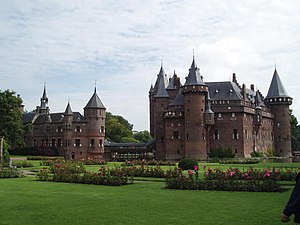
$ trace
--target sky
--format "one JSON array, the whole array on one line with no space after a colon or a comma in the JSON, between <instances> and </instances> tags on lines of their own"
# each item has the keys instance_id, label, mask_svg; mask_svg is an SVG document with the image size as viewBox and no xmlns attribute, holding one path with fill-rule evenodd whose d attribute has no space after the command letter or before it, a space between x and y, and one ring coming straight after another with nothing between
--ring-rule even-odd
<instances>
[{"instance_id":1,"label":"sky","mask_svg":"<svg viewBox=\"0 0 300 225\"><path fill-rule=\"evenodd\" d=\"M245 0L241 1L231 0L165 0L91 0L87 1L71 0L51 0L46 1L30 0L0 0L0 90L15 90L22 98L27 112L39 106L45 82L51 112L63 112L69 100L72 110L81 112L92 95L96 84L98 94L108 111L122 116L134 125L134 130L149 130L149 110L148 93L151 84L154 84L162 62L166 73L170 77L176 71L183 83L190 67L194 53L196 62L205 81L228 81L235 72L240 85L244 83L249 88L251 83L266 96L275 67L288 93L293 99L292 112L300 120L300 76L300 0Z\"/></svg>"}]
</instances>

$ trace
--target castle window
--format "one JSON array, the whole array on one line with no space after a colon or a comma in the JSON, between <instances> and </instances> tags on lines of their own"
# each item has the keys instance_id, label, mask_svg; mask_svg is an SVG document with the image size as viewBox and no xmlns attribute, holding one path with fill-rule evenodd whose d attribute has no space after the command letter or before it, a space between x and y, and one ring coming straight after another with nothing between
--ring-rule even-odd
<instances>
[{"instance_id":1,"label":"castle window","mask_svg":"<svg viewBox=\"0 0 300 225\"><path fill-rule=\"evenodd\" d=\"M103 147L103 143L101 138L99 141L100 148L101 147Z\"/></svg>"},{"instance_id":2,"label":"castle window","mask_svg":"<svg viewBox=\"0 0 300 225\"><path fill-rule=\"evenodd\" d=\"M180 150L178 148L177 153L178 154L180 154Z\"/></svg>"},{"instance_id":3,"label":"castle window","mask_svg":"<svg viewBox=\"0 0 300 225\"><path fill-rule=\"evenodd\" d=\"M187 132L186 136L186 140L189 140L189 134Z\"/></svg>"},{"instance_id":4,"label":"castle window","mask_svg":"<svg viewBox=\"0 0 300 225\"><path fill-rule=\"evenodd\" d=\"M245 130L245 136L247 140L248 138L248 132L246 128Z\"/></svg>"},{"instance_id":5,"label":"castle window","mask_svg":"<svg viewBox=\"0 0 300 225\"><path fill-rule=\"evenodd\" d=\"M104 126L101 126L101 133L105 132L104 131Z\"/></svg>"},{"instance_id":6,"label":"castle window","mask_svg":"<svg viewBox=\"0 0 300 225\"><path fill-rule=\"evenodd\" d=\"M90 139L90 147L94 147L95 142L94 139Z\"/></svg>"},{"instance_id":7,"label":"castle window","mask_svg":"<svg viewBox=\"0 0 300 225\"><path fill-rule=\"evenodd\" d=\"M236 116L235 112L234 111L231 115L232 118L235 118Z\"/></svg>"},{"instance_id":8,"label":"castle window","mask_svg":"<svg viewBox=\"0 0 300 225\"><path fill-rule=\"evenodd\" d=\"M80 126L76 126L75 132L81 132L81 130Z\"/></svg>"},{"instance_id":9,"label":"castle window","mask_svg":"<svg viewBox=\"0 0 300 225\"><path fill-rule=\"evenodd\" d=\"M60 126L59 125L56 131L58 132L62 132L62 127Z\"/></svg>"},{"instance_id":10,"label":"castle window","mask_svg":"<svg viewBox=\"0 0 300 225\"><path fill-rule=\"evenodd\" d=\"M174 139L178 139L179 138L179 134L178 131L173 131L173 137Z\"/></svg>"},{"instance_id":11,"label":"castle window","mask_svg":"<svg viewBox=\"0 0 300 225\"><path fill-rule=\"evenodd\" d=\"M219 140L219 131L218 130L214 130L213 139L215 140Z\"/></svg>"},{"instance_id":12,"label":"castle window","mask_svg":"<svg viewBox=\"0 0 300 225\"><path fill-rule=\"evenodd\" d=\"M36 146L37 144L37 140L35 138L33 141L33 146Z\"/></svg>"},{"instance_id":13,"label":"castle window","mask_svg":"<svg viewBox=\"0 0 300 225\"><path fill-rule=\"evenodd\" d=\"M57 145L61 147L62 145L62 139L58 139L57 141Z\"/></svg>"},{"instance_id":14,"label":"castle window","mask_svg":"<svg viewBox=\"0 0 300 225\"><path fill-rule=\"evenodd\" d=\"M41 144L43 147L45 145L45 141L46 140L42 139Z\"/></svg>"},{"instance_id":15,"label":"castle window","mask_svg":"<svg viewBox=\"0 0 300 225\"><path fill-rule=\"evenodd\" d=\"M233 129L232 139L239 139L238 130L237 129Z\"/></svg>"},{"instance_id":16,"label":"castle window","mask_svg":"<svg viewBox=\"0 0 300 225\"><path fill-rule=\"evenodd\" d=\"M80 155L82 155L82 151L80 151Z\"/></svg>"},{"instance_id":17,"label":"castle window","mask_svg":"<svg viewBox=\"0 0 300 225\"><path fill-rule=\"evenodd\" d=\"M277 128L280 128L280 123L277 123Z\"/></svg>"},{"instance_id":18,"label":"castle window","mask_svg":"<svg viewBox=\"0 0 300 225\"><path fill-rule=\"evenodd\" d=\"M235 151L236 155L238 152L238 150L236 148Z\"/></svg>"},{"instance_id":19,"label":"castle window","mask_svg":"<svg viewBox=\"0 0 300 225\"><path fill-rule=\"evenodd\" d=\"M80 147L81 146L80 139L75 139L75 147Z\"/></svg>"},{"instance_id":20,"label":"castle window","mask_svg":"<svg viewBox=\"0 0 300 225\"><path fill-rule=\"evenodd\" d=\"M45 146L49 146L49 141L50 140L46 139Z\"/></svg>"},{"instance_id":21,"label":"castle window","mask_svg":"<svg viewBox=\"0 0 300 225\"><path fill-rule=\"evenodd\" d=\"M51 146L56 146L56 139L52 139L52 143Z\"/></svg>"},{"instance_id":22,"label":"castle window","mask_svg":"<svg viewBox=\"0 0 300 225\"><path fill-rule=\"evenodd\" d=\"M203 132L202 135L202 140L205 140L205 136Z\"/></svg>"},{"instance_id":23,"label":"castle window","mask_svg":"<svg viewBox=\"0 0 300 225\"><path fill-rule=\"evenodd\" d=\"M222 118L222 113L218 113L218 118Z\"/></svg>"}]
</instances>

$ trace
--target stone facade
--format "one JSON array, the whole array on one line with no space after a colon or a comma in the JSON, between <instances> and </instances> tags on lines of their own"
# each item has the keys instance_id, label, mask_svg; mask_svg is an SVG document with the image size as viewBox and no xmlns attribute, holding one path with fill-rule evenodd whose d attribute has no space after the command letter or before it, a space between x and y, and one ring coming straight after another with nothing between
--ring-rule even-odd
<instances>
[{"instance_id":1,"label":"stone facade","mask_svg":"<svg viewBox=\"0 0 300 225\"><path fill-rule=\"evenodd\" d=\"M90 157L89 156L100 159L104 157L105 126L106 110L96 92L96 88L91 98L84 109L84 115L82 115L78 112L73 112L69 102L67 105L65 112L57 113L50 113L50 110L48 106L48 98L46 94L46 88L44 87L43 95L41 99L41 103L34 112L26 113L23 116L23 124L30 124L31 131L26 134L25 141L27 147L45 147L56 148L61 156L66 158L79 159Z\"/></svg>"},{"instance_id":2,"label":"stone facade","mask_svg":"<svg viewBox=\"0 0 300 225\"><path fill-rule=\"evenodd\" d=\"M204 82L199 70L193 57L193 61L184 85L181 85L179 77L174 73L172 77L168 79L164 71L163 66L161 66L155 85L151 87L149 92L150 110L150 132L156 143L155 151L158 159L169 160L177 160L182 158L207 159L210 155L211 149L219 148L230 149L236 157L249 157L253 151L262 152L267 155L273 152L274 155L287 157L291 156L290 120L289 107L292 103L292 99L287 93L283 86L275 68L275 70L268 94L265 98L259 91L254 89L254 84L247 89L245 83L241 86L237 81L235 73L232 77L232 81L222 82Z\"/></svg>"}]
</instances>

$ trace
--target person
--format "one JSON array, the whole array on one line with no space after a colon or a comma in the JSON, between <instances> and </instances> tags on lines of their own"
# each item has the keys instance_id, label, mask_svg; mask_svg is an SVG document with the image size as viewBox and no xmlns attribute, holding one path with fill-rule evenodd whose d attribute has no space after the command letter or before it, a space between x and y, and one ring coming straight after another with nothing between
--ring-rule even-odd
<instances>
[{"instance_id":1,"label":"person","mask_svg":"<svg viewBox=\"0 0 300 225\"><path fill-rule=\"evenodd\" d=\"M289 200L285 207L281 216L282 223L283 222L288 222L291 215L294 214L294 222L300 224L300 172L299 172L296 177L296 185L293 190Z\"/></svg>"}]
</instances>

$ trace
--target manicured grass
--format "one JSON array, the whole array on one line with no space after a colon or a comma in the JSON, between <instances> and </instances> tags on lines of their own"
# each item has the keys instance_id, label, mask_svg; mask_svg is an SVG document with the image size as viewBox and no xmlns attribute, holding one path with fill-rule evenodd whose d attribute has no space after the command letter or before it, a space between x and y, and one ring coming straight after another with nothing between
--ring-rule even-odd
<instances>
[{"instance_id":1,"label":"manicured grass","mask_svg":"<svg viewBox=\"0 0 300 225\"><path fill-rule=\"evenodd\" d=\"M291 190L281 193L258 193L236 192L196 191L169 190L164 188L164 182L136 182L135 184L118 187L44 182L40 182L30 177L18 179L0 179L0 225L39 224L70 224L74 225L78 224L129 225L187 225L191 224L212 225L271 225L282 224L279 219L282 210L290 194Z\"/></svg>"}]
</instances>

